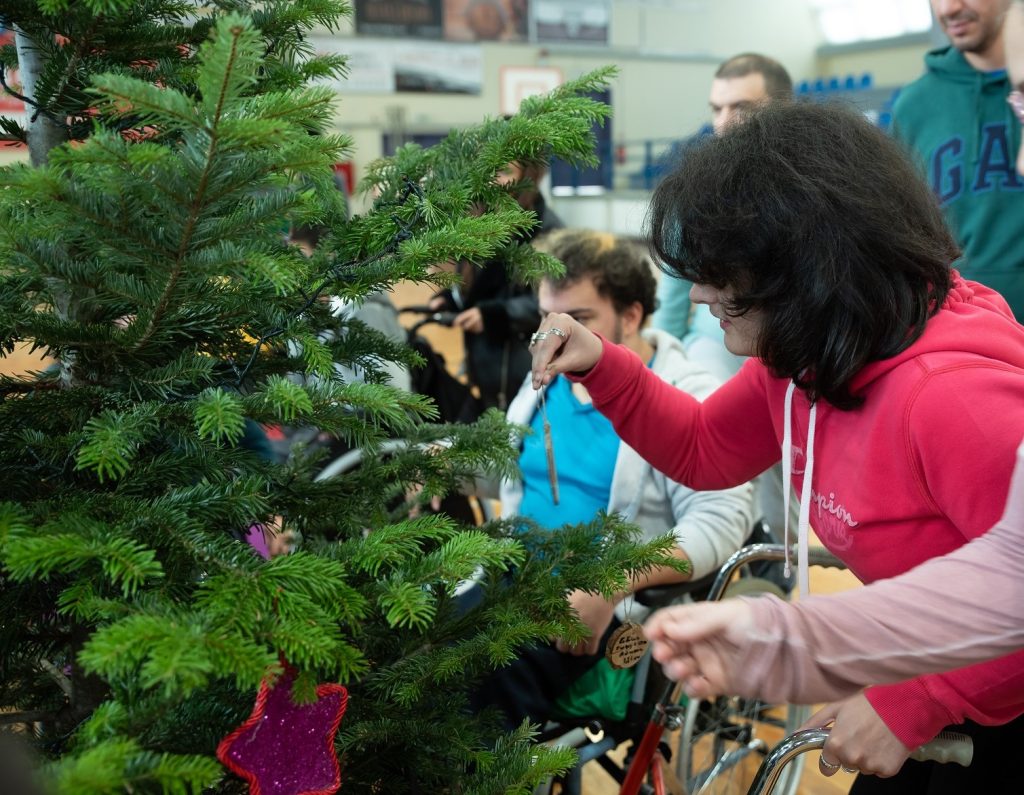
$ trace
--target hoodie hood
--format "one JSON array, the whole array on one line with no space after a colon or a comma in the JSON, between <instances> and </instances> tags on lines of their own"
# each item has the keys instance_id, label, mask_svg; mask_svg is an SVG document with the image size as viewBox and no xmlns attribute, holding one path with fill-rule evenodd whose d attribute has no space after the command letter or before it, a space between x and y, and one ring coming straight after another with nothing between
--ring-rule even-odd
<instances>
[{"instance_id":1,"label":"hoodie hood","mask_svg":"<svg viewBox=\"0 0 1024 795\"><path fill-rule=\"evenodd\" d=\"M926 367L940 366L942 361L953 357L962 358L962 354L973 354L983 359L1024 368L1024 328L1017 323L1005 299L998 293L981 284L965 280L954 269L951 288L938 312L929 319L924 332L914 343L895 356L868 364L853 380L851 385L855 394L870 387L871 383L912 360L927 357Z\"/></svg>"},{"instance_id":2,"label":"hoodie hood","mask_svg":"<svg viewBox=\"0 0 1024 795\"><path fill-rule=\"evenodd\" d=\"M949 80L965 84L981 86L990 85L1000 85L1004 83L1006 78L1006 70L997 70L990 72L983 72L976 69L970 64L961 52L951 45L928 52L925 57L926 68L941 79Z\"/></svg>"},{"instance_id":3,"label":"hoodie hood","mask_svg":"<svg viewBox=\"0 0 1024 795\"><path fill-rule=\"evenodd\" d=\"M904 378L895 372L904 367L913 381L913 372L928 373L951 367L964 367L965 358L977 357L978 365L1003 365L1024 372L1024 328L1015 321L1007 303L998 293L980 284L967 281L953 270L952 286L939 310L928 320L924 333L913 343L898 355L866 365L852 381L852 390L858 394L870 392L873 384L889 377ZM804 443L804 469L800 486L800 507L797 530L798 540L798 583L802 593L809 593L808 550L812 484L815 462L815 434L818 421L817 403L810 405L807 414L807 431ZM784 489L784 541L786 552L786 576L790 574L789 547L789 507L792 478L794 405L795 383L789 382L783 402L782 458ZM838 409L827 407L830 412Z\"/></svg>"}]
</instances>

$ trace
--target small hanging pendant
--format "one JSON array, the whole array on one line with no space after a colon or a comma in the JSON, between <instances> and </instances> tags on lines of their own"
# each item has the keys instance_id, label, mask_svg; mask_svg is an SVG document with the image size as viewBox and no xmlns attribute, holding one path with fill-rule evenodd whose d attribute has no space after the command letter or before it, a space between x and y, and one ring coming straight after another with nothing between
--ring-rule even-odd
<instances>
[{"instance_id":1,"label":"small hanging pendant","mask_svg":"<svg viewBox=\"0 0 1024 795\"><path fill-rule=\"evenodd\" d=\"M544 430L544 442L549 480L553 502L556 507L559 503L559 486L556 467L550 424L545 420L543 428Z\"/></svg>"},{"instance_id":2,"label":"small hanging pendant","mask_svg":"<svg viewBox=\"0 0 1024 795\"><path fill-rule=\"evenodd\" d=\"M641 626L634 622L628 620L611 633L606 646L605 655L612 667L616 669L630 668L637 664L643 656L649 644Z\"/></svg>"},{"instance_id":3,"label":"small hanging pendant","mask_svg":"<svg viewBox=\"0 0 1024 795\"><path fill-rule=\"evenodd\" d=\"M559 503L559 486L550 424L546 412L546 387L541 392L539 398L543 427L543 435L549 481L553 502L556 507Z\"/></svg>"}]
</instances>

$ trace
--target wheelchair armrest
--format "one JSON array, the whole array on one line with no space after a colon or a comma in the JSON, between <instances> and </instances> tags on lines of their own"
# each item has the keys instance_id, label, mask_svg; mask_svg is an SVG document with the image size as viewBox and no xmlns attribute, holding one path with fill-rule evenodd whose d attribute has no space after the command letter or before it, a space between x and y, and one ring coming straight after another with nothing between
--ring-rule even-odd
<instances>
[{"instance_id":1,"label":"wheelchair armrest","mask_svg":"<svg viewBox=\"0 0 1024 795\"><path fill-rule=\"evenodd\" d=\"M653 586L639 590L633 594L637 603L646 607L657 608L664 607L689 594L696 601L702 600L714 582L717 570L701 578L668 585Z\"/></svg>"}]
</instances>

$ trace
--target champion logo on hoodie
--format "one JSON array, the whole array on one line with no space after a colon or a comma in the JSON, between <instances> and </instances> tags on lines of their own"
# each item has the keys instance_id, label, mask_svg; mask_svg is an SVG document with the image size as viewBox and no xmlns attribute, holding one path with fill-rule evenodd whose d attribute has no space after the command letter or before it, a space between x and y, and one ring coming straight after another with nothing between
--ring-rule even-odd
<instances>
[{"instance_id":1,"label":"champion logo on hoodie","mask_svg":"<svg viewBox=\"0 0 1024 795\"><path fill-rule=\"evenodd\" d=\"M812 489L811 494L811 499L812 505L816 508L818 517L821 518L824 511L836 517L850 527L856 527L859 523L842 504L836 502L836 496L834 492L829 492L828 495L819 494Z\"/></svg>"},{"instance_id":2,"label":"champion logo on hoodie","mask_svg":"<svg viewBox=\"0 0 1024 795\"><path fill-rule=\"evenodd\" d=\"M812 489L811 494L811 523L819 538L829 547L834 550L845 550L851 546L852 541L849 529L857 527L859 523L842 503L840 498L832 491L820 494Z\"/></svg>"}]
</instances>

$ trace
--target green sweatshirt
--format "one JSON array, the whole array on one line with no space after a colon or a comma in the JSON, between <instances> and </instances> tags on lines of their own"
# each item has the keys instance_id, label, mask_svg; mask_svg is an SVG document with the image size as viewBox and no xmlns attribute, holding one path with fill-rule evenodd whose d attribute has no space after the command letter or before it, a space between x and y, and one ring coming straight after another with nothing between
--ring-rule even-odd
<instances>
[{"instance_id":1,"label":"green sweatshirt","mask_svg":"<svg viewBox=\"0 0 1024 795\"><path fill-rule=\"evenodd\" d=\"M1015 161L1022 131L1006 100L1010 87L1005 71L987 73L976 71L956 48L948 47L930 52L925 57L927 73L903 89L896 102L893 115L895 135L910 147L944 208L947 219L965 255L956 265L965 278L981 282L1003 294L1018 320L1024 322L1024 179L1015 173Z\"/></svg>"}]
</instances>

